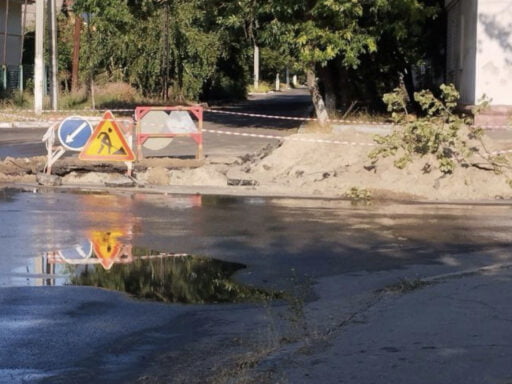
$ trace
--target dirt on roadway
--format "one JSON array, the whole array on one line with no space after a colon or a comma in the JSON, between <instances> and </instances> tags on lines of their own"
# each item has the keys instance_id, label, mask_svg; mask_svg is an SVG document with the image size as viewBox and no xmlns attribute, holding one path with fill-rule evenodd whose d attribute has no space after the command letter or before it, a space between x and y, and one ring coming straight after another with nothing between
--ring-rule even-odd
<instances>
[{"instance_id":1,"label":"dirt on roadway","mask_svg":"<svg viewBox=\"0 0 512 384\"><path fill-rule=\"evenodd\" d=\"M375 148L374 135L348 130L341 133L300 133L285 137L275 144L237 158L217 156L209 156L203 161L172 158L149 158L135 164L134 180L137 186L149 189L163 187L179 193L180 188L193 187L195 192L203 193L214 187L215 193L251 195L277 195L365 199L369 197L376 198L444 200L512 199L510 167L506 166L501 172L490 171L485 151L481 150L474 155L470 166L458 166L452 175L444 175L437 170L426 173L423 166L430 160L424 158L415 160L402 171L393 165L393 158L381 159L375 166L367 156ZM73 158L65 158L55 164L53 173L62 177L62 184L76 186L102 186L126 171L124 164L86 164ZM11 183L36 184L36 174L43 171L45 166L45 157L15 158L9 157L0 162L0 182ZM512 149L512 143L505 140L496 140L486 137L484 141L486 152ZM506 153L505 157L511 161L512 153Z\"/></svg>"}]
</instances>

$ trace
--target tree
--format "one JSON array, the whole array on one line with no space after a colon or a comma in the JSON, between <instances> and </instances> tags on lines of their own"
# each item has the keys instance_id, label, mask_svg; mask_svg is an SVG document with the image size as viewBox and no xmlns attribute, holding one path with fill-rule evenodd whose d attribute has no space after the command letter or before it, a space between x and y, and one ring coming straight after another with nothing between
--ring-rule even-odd
<instances>
[{"instance_id":1,"label":"tree","mask_svg":"<svg viewBox=\"0 0 512 384\"><path fill-rule=\"evenodd\" d=\"M343 85L343 81L337 83L334 78L340 74L353 72L362 67L363 59L374 58L380 49L393 55L384 63L372 61L372 71L377 72L387 65L394 68L403 66L407 59L418 56L417 52L414 48L421 37L419 32L427 20L433 18L438 8L429 4L435 0L379 0L375 1L349 0L269 0L271 20L267 25L265 36L267 43L279 48L287 54L295 54L298 61L306 72L308 77L308 83L319 122L324 125L328 118L325 102L318 83L318 75L322 78L330 109L336 105L336 86Z\"/></svg>"},{"instance_id":2,"label":"tree","mask_svg":"<svg viewBox=\"0 0 512 384\"><path fill-rule=\"evenodd\" d=\"M319 88L317 78L317 66L324 66L338 56L342 56L344 65L349 66L357 66L359 62L358 58L364 52L370 52L376 49L375 41L373 37L360 28L358 21L363 15L364 8L360 1L304 0L272 0L270 8L272 19L266 30L266 41L287 54L295 52L297 59L307 74L308 84L317 116L321 125L327 122L328 116L324 101Z\"/></svg>"},{"instance_id":3,"label":"tree","mask_svg":"<svg viewBox=\"0 0 512 384\"><path fill-rule=\"evenodd\" d=\"M120 0L77 0L74 5L77 12L87 15L88 31L81 54L83 63L82 68L93 76L101 73L109 81L128 81L139 88L146 95L160 94L166 100L168 96L168 91L171 87L175 100L198 99L204 84L214 71L221 51L220 31L216 28L215 19L216 12L212 12L211 2L206 0L165 0L161 1L141 0L124 1Z\"/></svg>"},{"instance_id":4,"label":"tree","mask_svg":"<svg viewBox=\"0 0 512 384\"><path fill-rule=\"evenodd\" d=\"M426 53L440 52L441 48L430 41L443 41L441 28L430 28L442 5L443 0L162 0L76 0L74 6L76 12L84 16L87 24L81 50L82 73L91 78L100 76L109 81L126 81L137 87L145 96L161 96L165 101L169 96L169 89L176 100L191 99L196 100L202 96L211 96L223 88L242 96L250 78L250 69L253 46L261 46L265 57L272 58L265 65L269 70L278 71L281 65L295 65L294 69L306 73L316 113L321 123L325 123L331 111L355 98L378 100L381 94L395 87L400 78L412 89L412 68L426 58Z\"/></svg>"}]
</instances>

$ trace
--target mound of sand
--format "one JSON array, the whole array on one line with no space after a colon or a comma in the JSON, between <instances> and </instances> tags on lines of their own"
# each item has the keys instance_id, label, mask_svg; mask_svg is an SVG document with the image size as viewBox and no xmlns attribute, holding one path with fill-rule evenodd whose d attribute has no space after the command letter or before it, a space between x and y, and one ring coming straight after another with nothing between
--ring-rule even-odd
<instances>
[{"instance_id":1,"label":"mound of sand","mask_svg":"<svg viewBox=\"0 0 512 384\"><path fill-rule=\"evenodd\" d=\"M374 165L367 156L375 147L374 135L353 131L344 131L336 134L314 133L303 133L290 136L279 145L269 146L257 153L245 155L234 163L224 163L212 159L198 163L176 163L170 159L137 164L135 175L139 184L169 186L221 187L227 192L231 191L281 195L298 196L343 197L351 190L369 191L374 197L445 200L512 199L512 187L509 182L512 177L511 167L504 167L502 174L483 169L488 162L482 153L512 148L512 142L496 141L487 138L482 142L468 142L469 146L479 147L480 153L472 156L469 166L458 166L452 175L444 175L434 168L431 172L425 172L425 164L430 160L426 158L416 159L402 170L393 165L393 158L381 159ZM85 170L84 164L72 159L66 159L60 167L68 170L63 179L63 184L103 184L123 171L123 167L107 167L103 165ZM43 171L45 160L44 156L19 159L7 158L0 163L0 182L35 183L35 173ZM512 154L506 154L506 159L512 163Z\"/></svg>"},{"instance_id":2,"label":"mound of sand","mask_svg":"<svg viewBox=\"0 0 512 384\"><path fill-rule=\"evenodd\" d=\"M512 190L506 174L498 174L492 171L480 169L474 166L458 166L452 175L444 175L436 169L426 174L424 167L429 159L423 158L415 160L403 170L394 167L392 158L380 159L374 167L368 157L369 152L375 148L366 144L373 144L373 135L350 131L346 131L341 134L303 134L292 136L267 156L250 159L228 173L228 177L236 173L238 177L256 181L259 187L267 191L278 191L287 190L291 193L336 196L344 196L350 188L369 189L374 195L395 196L408 196L436 200L512 198ZM501 150L506 143L499 143L486 138L484 144L488 151ZM475 154L470 160L485 167L486 158ZM321 141L340 141L349 143L325 143ZM475 146L481 143L468 143Z\"/></svg>"},{"instance_id":3,"label":"mound of sand","mask_svg":"<svg viewBox=\"0 0 512 384\"><path fill-rule=\"evenodd\" d=\"M170 185L215 186L242 189L248 189L253 193L300 195L343 197L350 189L369 190L374 197L417 198L435 200L512 199L512 189L505 174L497 174L492 171L480 169L474 166L458 166L452 175L445 175L435 169L428 173L423 170L428 158L417 159L402 170L395 167L392 158L381 159L374 166L368 157L369 152L374 149L374 135L351 131L346 131L338 134L299 134L288 137L283 143L272 148L266 147L259 153L246 155L237 163L231 165L206 162L201 168L191 169L169 170ZM511 143L495 142L486 137L484 144L488 151L502 150ZM474 155L471 160L484 166L487 161L483 156ZM482 147L481 143L476 142L467 144Z\"/></svg>"}]
</instances>

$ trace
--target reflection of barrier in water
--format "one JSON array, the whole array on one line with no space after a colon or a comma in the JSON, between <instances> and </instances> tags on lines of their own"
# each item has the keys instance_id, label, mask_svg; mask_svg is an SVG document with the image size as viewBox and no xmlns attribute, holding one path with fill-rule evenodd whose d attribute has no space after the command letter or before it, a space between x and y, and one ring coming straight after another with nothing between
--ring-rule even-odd
<instances>
[{"instance_id":1,"label":"reflection of barrier in water","mask_svg":"<svg viewBox=\"0 0 512 384\"><path fill-rule=\"evenodd\" d=\"M64 273L66 278L66 284L98 287L125 292L137 298L166 302L197 304L202 303L215 303L240 302L268 300L281 297L280 293L270 292L241 284L231 279L234 273L246 267L242 264L184 254L157 252L124 244L120 244L121 250L116 258L111 260L112 264L106 269L103 262L93 251L90 257L72 260L62 257L64 253L60 251L46 253L43 259L46 259L49 266L61 263L65 263Z\"/></svg>"},{"instance_id":2,"label":"reflection of barrier in water","mask_svg":"<svg viewBox=\"0 0 512 384\"><path fill-rule=\"evenodd\" d=\"M95 265L99 264L106 270L111 269L114 264L128 264L133 262L134 258L131 245L122 243L119 239L126 234L121 231L116 230L112 231L92 231L90 239L86 242L89 246L79 245L69 249L59 250L45 253L44 257L48 260L48 264L89 265ZM145 255L140 254L136 256L138 259L167 258L188 256L188 254L164 253L154 253Z\"/></svg>"}]
</instances>

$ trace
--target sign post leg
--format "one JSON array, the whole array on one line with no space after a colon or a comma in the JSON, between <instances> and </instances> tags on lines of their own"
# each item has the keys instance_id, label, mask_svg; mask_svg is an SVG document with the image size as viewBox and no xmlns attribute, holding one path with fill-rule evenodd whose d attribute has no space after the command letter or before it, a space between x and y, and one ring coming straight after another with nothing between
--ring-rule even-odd
<instances>
[{"instance_id":1,"label":"sign post leg","mask_svg":"<svg viewBox=\"0 0 512 384\"><path fill-rule=\"evenodd\" d=\"M47 157L47 164L46 173L49 175L51 175L52 165L53 145L50 141L48 144L47 142L47 148L48 152Z\"/></svg>"}]
</instances>

